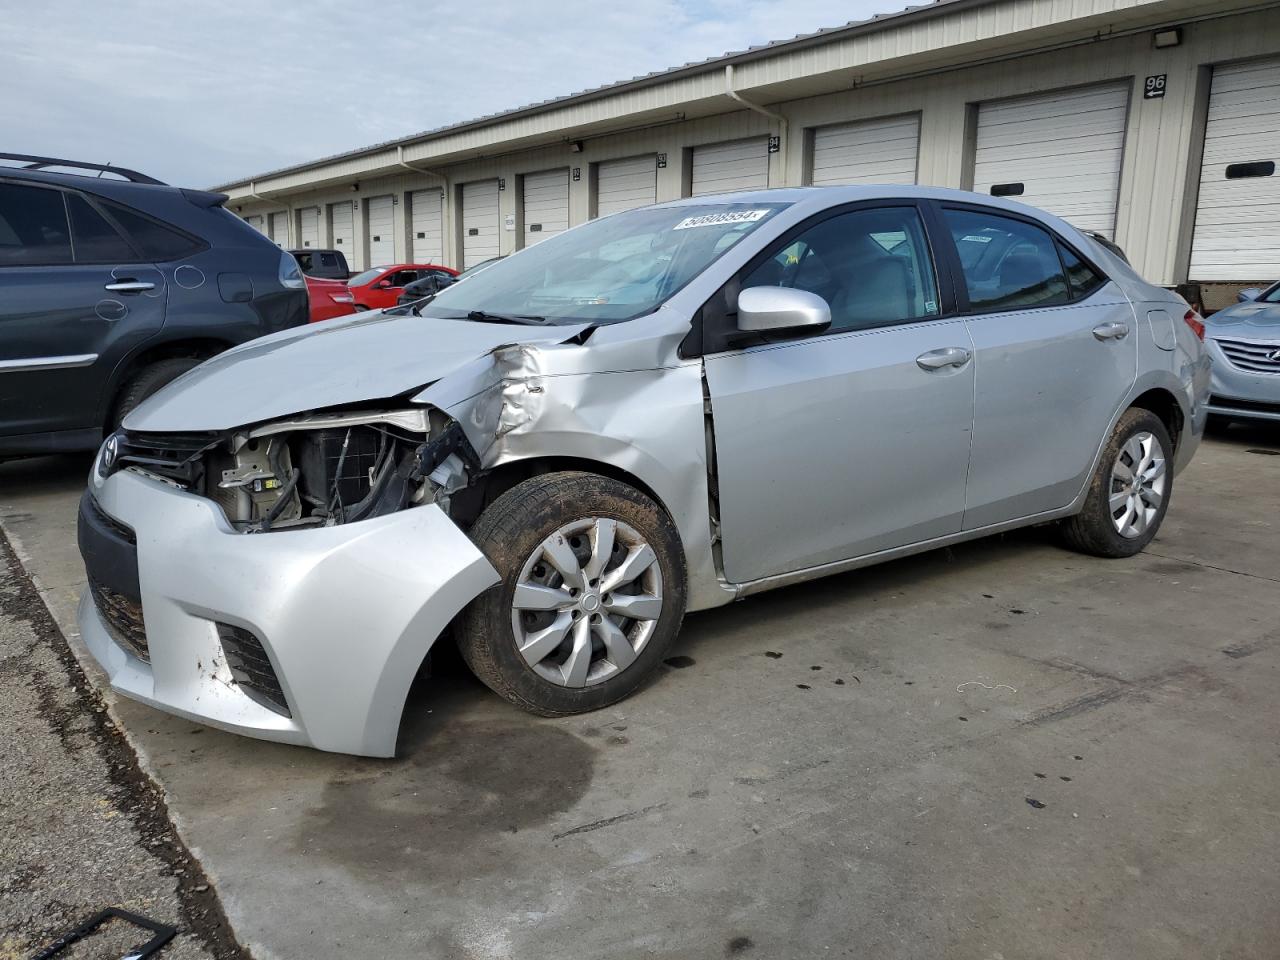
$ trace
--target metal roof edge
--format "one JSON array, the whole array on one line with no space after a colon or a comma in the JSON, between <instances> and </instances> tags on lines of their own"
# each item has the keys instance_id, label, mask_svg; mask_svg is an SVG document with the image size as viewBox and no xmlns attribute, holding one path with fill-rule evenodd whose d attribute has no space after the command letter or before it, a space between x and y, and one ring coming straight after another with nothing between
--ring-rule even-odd
<instances>
[{"instance_id":1,"label":"metal roof edge","mask_svg":"<svg viewBox=\"0 0 1280 960\"><path fill-rule=\"evenodd\" d=\"M958 9L987 5L1001 0L935 0L927 5L909 6L900 11L875 15L866 20L858 21L760 45L575 93L448 125L223 183L208 189L222 191L250 186L258 181L298 173L385 150L426 142L441 137L553 110L720 69L727 65L759 60L864 33L875 32L909 18L925 19L949 14Z\"/></svg>"}]
</instances>

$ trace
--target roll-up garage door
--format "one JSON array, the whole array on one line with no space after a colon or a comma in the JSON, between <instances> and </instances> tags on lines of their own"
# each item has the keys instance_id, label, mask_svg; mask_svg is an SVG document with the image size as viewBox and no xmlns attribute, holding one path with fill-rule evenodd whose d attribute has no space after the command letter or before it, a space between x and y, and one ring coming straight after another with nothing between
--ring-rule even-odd
<instances>
[{"instance_id":1,"label":"roll-up garage door","mask_svg":"<svg viewBox=\"0 0 1280 960\"><path fill-rule=\"evenodd\" d=\"M912 184L916 182L919 135L919 115L911 115L817 128L814 132L813 143L812 185L889 183L894 184Z\"/></svg>"},{"instance_id":2,"label":"roll-up garage door","mask_svg":"<svg viewBox=\"0 0 1280 960\"><path fill-rule=\"evenodd\" d=\"M389 265L396 262L394 231L393 197L388 196L370 198L367 204L370 267Z\"/></svg>"},{"instance_id":3,"label":"roll-up garage door","mask_svg":"<svg viewBox=\"0 0 1280 960\"><path fill-rule=\"evenodd\" d=\"M1190 280L1264 283L1280 278L1280 58L1216 67L1213 72L1190 268Z\"/></svg>"},{"instance_id":4,"label":"roll-up garage door","mask_svg":"<svg viewBox=\"0 0 1280 960\"><path fill-rule=\"evenodd\" d=\"M499 195L497 180L489 180L462 184L463 269L469 268L483 261L499 255Z\"/></svg>"},{"instance_id":5,"label":"roll-up garage door","mask_svg":"<svg viewBox=\"0 0 1280 960\"><path fill-rule=\"evenodd\" d=\"M524 246L527 247L567 229L569 225L569 175L567 167L561 169L529 174L523 176L523 216Z\"/></svg>"},{"instance_id":6,"label":"roll-up garage door","mask_svg":"<svg viewBox=\"0 0 1280 960\"><path fill-rule=\"evenodd\" d=\"M288 233L288 213L282 211L269 214L269 235L272 240L282 247L287 247L289 242Z\"/></svg>"},{"instance_id":7,"label":"roll-up garage door","mask_svg":"<svg viewBox=\"0 0 1280 960\"><path fill-rule=\"evenodd\" d=\"M359 270L357 253L355 249L353 204L349 201L334 204L330 205L330 222L332 231L334 247L343 253L348 263L348 269L354 272Z\"/></svg>"},{"instance_id":8,"label":"roll-up garage door","mask_svg":"<svg viewBox=\"0 0 1280 960\"><path fill-rule=\"evenodd\" d=\"M256 230L262 233L266 233L264 218L260 215L252 215L245 218L246 222Z\"/></svg>"},{"instance_id":9,"label":"roll-up garage door","mask_svg":"<svg viewBox=\"0 0 1280 960\"><path fill-rule=\"evenodd\" d=\"M315 207L310 207L299 211L300 241L300 246L304 248L315 248L319 246L319 223L320 209Z\"/></svg>"},{"instance_id":10,"label":"roll-up garage door","mask_svg":"<svg viewBox=\"0 0 1280 960\"><path fill-rule=\"evenodd\" d=\"M410 196L412 223L412 258L414 263L425 263L444 264L442 192L436 189L414 191Z\"/></svg>"},{"instance_id":11,"label":"roll-up garage door","mask_svg":"<svg viewBox=\"0 0 1280 960\"><path fill-rule=\"evenodd\" d=\"M656 183L656 155L648 155L611 161L601 162L596 168L597 216L603 216L655 203L657 198Z\"/></svg>"},{"instance_id":12,"label":"roll-up garage door","mask_svg":"<svg viewBox=\"0 0 1280 960\"><path fill-rule=\"evenodd\" d=\"M1056 214L1082 230L1092 230L1112 238L1114 230L1129 97L1129 84L1121 83L1087 87L979 105L974 173L974 191L1008 196Z\"/></svg>"},{"instance_id":13,"label":"roll-up garage door","mask_svg":"<svg viewBox=\"0 0 1280 960\"><path fill-rule=\"evenodd\" d=\"M692 196L727 192L768 188L768 138L757 138L694 148L692 160Z\"/></svg>"}]
</instances>

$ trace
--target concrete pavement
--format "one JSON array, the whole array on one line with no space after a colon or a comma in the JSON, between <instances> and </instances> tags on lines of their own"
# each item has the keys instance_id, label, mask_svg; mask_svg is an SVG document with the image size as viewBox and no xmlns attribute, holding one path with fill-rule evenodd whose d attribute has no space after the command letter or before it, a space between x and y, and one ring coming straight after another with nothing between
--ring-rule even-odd
<instances>
[{"instance_id":1,"label":"concrete pavement","mask_svg":"<svg viewBox=\"0 0 1280 960\"><path fill-rule=\"evenodd\" d=\"M0 541L0 723L5 733L0 739L0 960L27 958L108 906L120 907L181 930L164 951L165 960L236 960L244 955L234 943L208 881L173 830L160 792L137 766L11 551ZM68 958L120 957L151 938L152 933L112 920L67 952Z\"/></svg>"},{"instance_id":2,"label":"concrete pavement","mask_svg":"<svg viewBox=\"0 0 1280 960\"><path fill-rule=\"evenodd\" d=\"M454 667L414 690L397 761L357 760L232 737L120 700L112 708L166 792L177 827L214 881L238 936L259 958L394 957L453 958L812 957L1273 957L1280 933L1278 870L1280 695L1280 433L1258 429L1217 436L1178 482L1165 530L1143 557L1107 562L1063 551L1048 531L1027 531L792 588L690 618L665 675L634 698L604 713L561 720L534 719L506 705ZM74 507L88 462L45 460L0 466L0 519L68 632L82 574L74 546Z\"/></svg>"}]
</instances>

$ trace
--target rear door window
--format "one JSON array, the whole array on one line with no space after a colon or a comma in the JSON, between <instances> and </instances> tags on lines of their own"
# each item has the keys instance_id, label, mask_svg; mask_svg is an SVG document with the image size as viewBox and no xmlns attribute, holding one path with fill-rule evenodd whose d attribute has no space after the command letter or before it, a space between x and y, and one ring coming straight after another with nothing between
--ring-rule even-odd
<instances>
[{"instance_id":1,"label":"rear door window","mask_svg":"<svg viewBox=\"0 0 1280 960\"><path fill-rule=\"evenodd\" d=\"M944 209L943 213L955 243L972 311L983 312L1067 304L1071 295L1053 237L1047 230L1014 218L968 210Z\"/></svg>"},{"instance_id":2,"label":"rear door window","mask_svg":"<svg viewBox=\"0 0 1280 960\"><path fill-rule=\"evenodd\" d=\"M68 193L66 199L72 230L75 262L80 263L125 263L139 261L139 256L120 233L80 195Z\"/></svg>"},{"instance_id":3,"label":"rear door window","mask_svg":"<svg viewBox=\"0 0 1280 960\"><path fill-rule=\"evenodd\" d=\"M62 191L16 184L0 183L0 265L45 265L68 264L72 262L71 235Z\"/></svg>"}]
</instances>

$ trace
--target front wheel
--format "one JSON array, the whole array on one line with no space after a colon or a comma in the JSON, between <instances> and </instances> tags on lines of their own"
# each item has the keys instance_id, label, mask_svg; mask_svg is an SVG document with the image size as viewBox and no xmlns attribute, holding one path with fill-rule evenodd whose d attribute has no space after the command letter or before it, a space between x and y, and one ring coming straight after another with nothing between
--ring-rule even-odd
<instances>
[{"instance_id":1,"label":"front wheel","mask_svg":"<svg viewBox=\"0 0 1280 960\"><path fill-rule=\"evenodd\" d=\"M677 635L685 608L685 568L677 531L667 514L644 494L621 482L589 473L563 472L536 477L516 485L487 508L470 531L471 538L496 568L502 580L468 605L461 619L458 642L463 657L480 681L511 702L538 715L560 716L600 709L628 696L652 675Z\"/></svg>"},{"instance_id":2,"label":"front wheel","mask_svg":"<svg viewBox=\"0 0 1280 960\"><path fill-rule=\"evenodd\" d=\"M1173 484L1172 461L1173 447L1165 424L1149 410L1133 407L1121 415L1105 447L1091 481L1082 513L1063 521L1062 530L1068 545L1082 552L1110 558L1130 557L1144 549L1157 533L1167 510Z\"/></svg>"}]
</instances>

